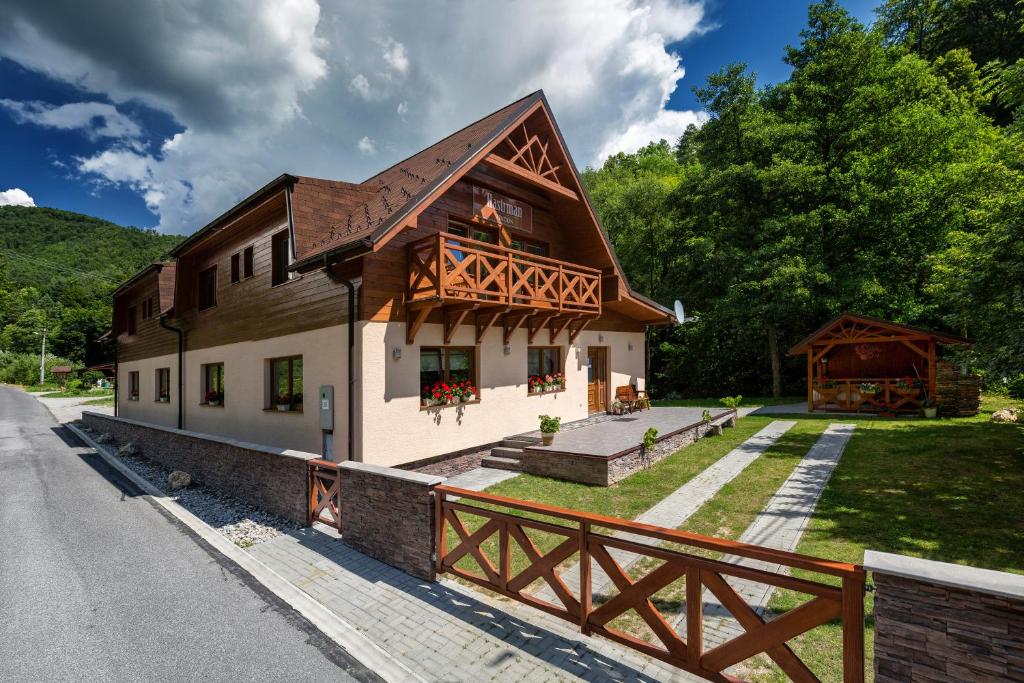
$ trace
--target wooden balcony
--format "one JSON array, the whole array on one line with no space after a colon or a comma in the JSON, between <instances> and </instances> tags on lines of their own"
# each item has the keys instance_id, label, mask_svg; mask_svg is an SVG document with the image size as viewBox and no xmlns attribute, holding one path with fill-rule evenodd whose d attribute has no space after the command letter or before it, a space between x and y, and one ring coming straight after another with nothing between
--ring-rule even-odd
<instances>
[{"instance_id":1,"label":"wooden balcony","mask_svg":"<svg viewBox=\"0 0 1024 683\"><path fill-rule=\"evenodd\" d=\"M439 233L412 243L408 247L409 278L406 303L409 310L419 312L410 317L409 337L413 338L427 311L438 307L461 314L459 322L469 310L478 312L478 342L481 335L479 315L483 315L488 327L500 316L512 316L513 330L524 322L530 321L532 338L538 328L550 323L553 337L570 323L597 318L602 310L601 274L599 270L466 238ZM584 324L570 326L570 333L577 334ZM511 331L506 323L506 340ZM449 325L446 318L446 338Z\"/></svg>"}]
</instances>

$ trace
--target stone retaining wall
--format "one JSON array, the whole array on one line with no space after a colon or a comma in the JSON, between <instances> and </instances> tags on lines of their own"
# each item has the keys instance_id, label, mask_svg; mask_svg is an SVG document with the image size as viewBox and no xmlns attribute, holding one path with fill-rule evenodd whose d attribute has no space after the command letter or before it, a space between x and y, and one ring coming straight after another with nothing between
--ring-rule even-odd
<instances>
[{"instance_id":1,"label":"stone retaining wall","mask_svg":"<svg viewBox=\"0 0 1024 683\"><path fill-rule=\"evenodd\" d=\"M874 606L875 628L875 682L880 683L1024 680L1024 576L870 551L866 551L864 566L872 572L876 591Z\"/></svg>"},{"instance_id":2,"label":"stone retaining wall","mask_svg":"<svg viewBox=\"0 0 1024 683\"><path fill-rule=\"evenodd\" d=\"M443 477L357 462L339 462L342 537L347 544L357 550L418 577L431 581L435 580L434 549L434 501L432 487L445 481Z\"/></svg>"},{"instance_id":3,"label":"stone retaining wall","mask_svg":"<svg viewBox=\"0 0 1024 683\"><path fill-rule=\"evenodd\" d=\"M711 432L720 432L721 427L710 423L702 423L658 440L649 453L640 446L613 457L596 456L557 452L525 448L520 459L524 472L536 475L601 486L609 486L628 477L638 471L649 467L682 448L691 444ZM732 424L736 423L733 416Z\"/></svg>"},{"instance_id":4,"label":"stone retaining wall","mask_svg":"<svg viewBox=\"0 0 1024 683\"><path fill-rule=\"evenodd\" d=\"M83 424L95 431L109 433L119 444L134 443L143 457L171 469L187 471L195 482L300 523L306 523L308 511L308 486L307 461L320 455L243 442L228 438L165 427L143 422L86 411L82 415Z\"/></svg>"}]
</instances>

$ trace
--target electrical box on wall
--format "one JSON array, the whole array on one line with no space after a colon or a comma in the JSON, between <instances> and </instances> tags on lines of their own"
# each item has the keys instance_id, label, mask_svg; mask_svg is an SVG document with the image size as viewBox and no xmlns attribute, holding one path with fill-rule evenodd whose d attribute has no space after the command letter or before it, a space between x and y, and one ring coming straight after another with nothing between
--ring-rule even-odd
<instances>
[{"instance_id":1,"label":"electrical box on wall","mask_svg":"<svg viewBox=\"0 0 1024 683\"><path fill-rule=\"evenodd\" d=\"M333 431L334 427L334 389L333 385L324 385L319 388L319 404L320 428L323 430Z\"/></svg>"}]
</instances>

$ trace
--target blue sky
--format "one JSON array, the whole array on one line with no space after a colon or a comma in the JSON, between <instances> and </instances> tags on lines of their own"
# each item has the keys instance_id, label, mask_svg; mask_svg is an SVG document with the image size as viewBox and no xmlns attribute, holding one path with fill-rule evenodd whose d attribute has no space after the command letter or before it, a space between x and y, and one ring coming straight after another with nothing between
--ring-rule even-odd
<instances>
[{"instance_id":1,"label":"blue sky","mask_svg":"<svg viewBox=\"0 0 1024 683\"><path fill-rule=\"evenodd\" d=\"M365 10L336 0L302 0L286 15L275 15L274 0L253 0L264 7L265 37L257 22L240 39L231 6L244 0L220 0L203 5L220 10L211 17L163 13L161 31L153 32L147 0L106 17L71 1L49 13L50 3L13 0L13 12L0 19L0 191L19 187L38 204L98 216L122 224L188 233L282 171L356 181L509 101L519 90L544 87L578 164L598 163L608 151L630 151L651 135L670 135L701 116L690 89L725 64L745 60L763 84L786 79L789 70L782 60L784 45L796 43L806 20L806 3L799 0L653 0L641 19L628 0L612 0L598 24L568 1L556 11L544 0L526 0L483 10L471 0L459 13L515 11L539 21L527 30L532 38L507 55L485 52L470 19L464 40L452 39L472 58L460 60L439 52L427 23L452 31L441 16L406 17L407 9L384 12L385 1ZM877 0L842 0L845 7L862 22L870 23ZM208 64L207 46L219 29L226 48L218 64ZM658 93L668 92L679 75L672 54L680 55L685 73L666 104ZM562 38L584 44L582 56L559 47ZM583 61L596 71L570 79ZM201 54L206 61L188 64L189 54ZM286 45L276 49L269 43L283 35ZM479 71L496 74L494 79L479 79ZM639 76L629 70L640 61ZM186 49L192 39L200 49ZM485 17L499 23L510 18Z\"/></svg>"}]
</instances>

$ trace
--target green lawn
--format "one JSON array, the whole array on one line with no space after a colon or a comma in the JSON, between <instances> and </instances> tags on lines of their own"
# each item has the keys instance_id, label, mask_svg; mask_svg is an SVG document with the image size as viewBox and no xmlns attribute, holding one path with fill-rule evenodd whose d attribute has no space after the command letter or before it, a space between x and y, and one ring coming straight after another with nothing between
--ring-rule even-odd
<instances>
[{"instance_id":1,"label":"green lawn","mask_svg":"<svg viewBox=\"0 0 1024 683\"><path fill-rule=\"evenodd\" d=\"M867 548L1024 574L1024 425L1002 425L989 422L991 411L1014 403L1024 409L1024 402L985 397L982 414L974 418L927 420L919 418L884 419L858 416L784 416L799 423L692 516L681 529L728 539L738 538L831 421L855 422L856 430L826 488L796 552L830 559L860 563ZM524 475L492 487L487 492L632 519L778 416L753 416L741 419L736 428L683 449L655 466L609 488L592 487ZM791 641L793 647L822 680L840 680L840 627L832 623ZM742 675L762 681L786 680L765 657L751 660ZM679 586L670 586L656 596L659 608L668 615L680 609ZM806 598L790 591L778 591L769 605L774 610L787 611ZM615 622L645 637L647 628L628 615ZM873 633L869 592L866 641L870 676ZM552 547L562 539L540 533L534 539L543 550ZM658 563L640 563L631 570L640 576ZM525 557L513 553L513 572L526 563ZM496 542L487 551L497 561ZM823 580L798 571L795 575Z\"/></svg>"},{"instance_id":2,"label":"green lawn","mask_svg":"<svg viewBox=\"0 0 1024 683\"><path fill-rule=\"evenodd\" d=\"M113 398L113 390L101 390L80 388L66 391L55 391L48 393L42 394L42 398L65 398L93 396L97 398Z\"/></svg>"},{"instance_id":3,"label":"green lawn","mask_svg":"<svg viewBox=\"0 0 1024 683\"><path fill-rule=\"evenodd\" d=\"M114 407L114 398L112 394L105 397L94 399L83 403L80 405L89 406L101 406Z\"/></svg>"}]
</instances>

